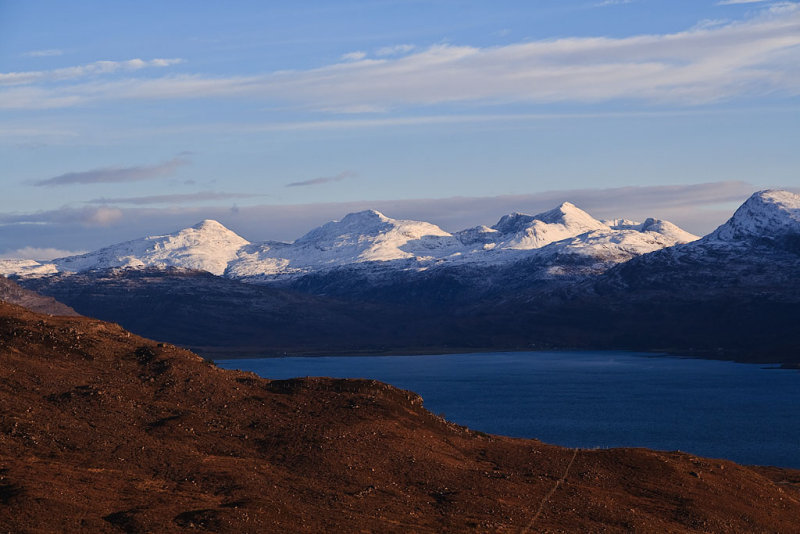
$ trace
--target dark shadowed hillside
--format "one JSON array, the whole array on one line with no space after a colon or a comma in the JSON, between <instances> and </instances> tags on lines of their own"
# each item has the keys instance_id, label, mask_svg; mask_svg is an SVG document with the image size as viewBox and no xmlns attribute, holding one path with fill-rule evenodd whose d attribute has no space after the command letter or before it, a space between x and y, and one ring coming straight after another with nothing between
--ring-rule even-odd
<instances>
[{"instance_id":1,"label":"dark shadowed hillside","mask_svg":"<svg viewBox=\"0 0 800 534\"><path fill-rule=\"evenodd\" d=\"M14 282L0 275L0 301L19 305L36 312L54 315L78 315L74 310L51 297L41 295L33 291L24 289Z\"/></svg>"}]
</instances>

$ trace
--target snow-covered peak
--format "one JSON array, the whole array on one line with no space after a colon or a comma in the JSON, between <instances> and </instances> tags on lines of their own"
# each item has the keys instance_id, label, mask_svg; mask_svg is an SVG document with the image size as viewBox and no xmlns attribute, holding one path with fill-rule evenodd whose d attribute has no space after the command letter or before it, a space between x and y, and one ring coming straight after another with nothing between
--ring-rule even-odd
<instances>
[{"instance_id":1,"label":"snow-covered peak","mask_svg":"<svg viewBox=\"0 0 800 534\"><path fill-rule=\"evenodd\" d=\"M509 237L507 244L509 248L521 250L540 248L551 243L577 236L594 230L609 230L608 226L569 202L565 202L554 209L531 216L519 213L513 213L502 217L493 229Z\"/></svg>"},{"instance_id":2,"label":"snow-covered peak","mask_svg":"<svg viewBox=\"0 0 800 534\"><path fill-rule=\"evenodd\" d=\"M676 225L668 221L657 219L649 218L636 229L641 232L648 232L658 234L669 240L675 244L683 244L698 240L700 237L684 230Z\"/></svg>"},{"instance_id":3,"label":"snow-covered peak","mask_svg":"<svg viewBox=\"0 0 800 534\"><path fill-rule=\"evenodd\" d=\"M600 229L605 226L602 222L596 219L570 202L563 202L562 204L553 209L534 216L534 218L543 222L550 224L560 224L570 228L590 230Z\"/></svg>"},{"instance_id":4,"label":"snow-covered peak","mask_svg":"<svg viewBox=\"0 0 800 534\"><path fill-rule=\"evenodd\" d=\"M453 247L458 241L449 233L430 223L417 221L392 219L375 210L367 210L349 214L340 220L329 222L311 231L291 244L276 245L269 243L244 247L228 268L226 275L236 278L256 277L266 275L272 276L281 273L302 273L367 262L382 262L398 260L412 260L442 255L443 251Z\"/></svg>"},{"instance_id":5,"label":"snow-covered peak","mask_svg":"<svg viewBox=\"0 0 800 534\"><path fill-rule=\"evenodd\" d=\"M753 194L743 205L739 207L731 218L711 234L704 239L708 241L732 241L754 237L771 237L788 234L800 234L800 195L788 191L778 190L765 190Z\"/></svg>"},{"instance_id":6,"label":"snow-covered peak","mask_svg":"<svg viewBox=\"0 0 800 534\"><path fill-rule=\"evenodd\" d=\"M334 241L348 235L362 235L375 236L388 231L405 221L396 221L387 217L376 210L366 210L360 212L350 213L341 219L328 222L314 229L295 241L296 244L310 244Z\"/></svg>"},{"instance_id":7,"label":"snow-covered peak","mask_svg":"<svg viewBox=\"0 0 800 534\"><path fill-rule=\"evenodd\" d=\"M373 220L387 221L390 219L382 213L377 210L373 209L363 210L364 211L349 213L341 220L346 221L375 221Z\"/></svg>"},{"instance_id":8,"label":"snow-covered peak","mask_svg":"<svg viewBox=\"0 0 800 534\"><path fill-rule=\"evenodd\" d=\"M195 225L171 234L147 237L111 246L83 255L58 259L53 261L59 271L76 272L97 269L159 267L178 267L203 270L220 275L224 272L227 265L236 255L239 249L250 243L215 220L205 220Z\"/></svg>"},{"instance_id":9,"label":"snow-covered peak","mask_svg":"<svg viewBox=\"0 0 800 534\"><path fill-rule=\"evenodd\" d=\"M228 229L223 225L217 221L212 219L206 219L190 227L193 229L205 232L230 233L233 234L233 232Z\"/></svg>"}]
</instances>

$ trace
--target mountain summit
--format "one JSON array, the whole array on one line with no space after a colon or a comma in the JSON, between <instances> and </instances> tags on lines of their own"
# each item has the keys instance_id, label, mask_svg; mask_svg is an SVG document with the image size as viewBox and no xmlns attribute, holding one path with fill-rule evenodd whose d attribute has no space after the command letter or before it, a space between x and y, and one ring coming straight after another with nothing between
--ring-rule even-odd
<instances>
[{"instance_id":1,"label":"mountain summit","mask_svg":"<svg viewBox=\"0 0 800 534\"><path fill-rule=\"evenodd\" d=\"M596 230L608 231L610 227L569 202L564 202L556 208L533 216L517 213L504 216L493 228L504 235L515 234L508 243L507 248L524 250L540 248L549 244Z\"/></svg>"},{"instance_id":2,"label":"mountain summit","mask_svg":"<svg viewBox=\"0 0 800 534\"><path fill-rule=\"evenodd\" d=\"M195 225L171 234L147 237L111 246L82 255L53 260L59 271L76 272L92 270L117 268L178 267L208 271L217 275L221 275L238 250L250 243L215 220L205 220Z\"/></svg>"},{"instance_id":3,"label":"mountain summit","mask_svg":"<svg viewBox=\"0 0 800 534\"><path fill-rule=\"evenodd\" d=\"M737 210L729 220L708 236L707 240L720 241L731 241L744 238L763 237L775 237L791 234L800 234L800 195L788 191L778 190L766 190L755 193L741 206Z\"/></svg>"}]
</instances>

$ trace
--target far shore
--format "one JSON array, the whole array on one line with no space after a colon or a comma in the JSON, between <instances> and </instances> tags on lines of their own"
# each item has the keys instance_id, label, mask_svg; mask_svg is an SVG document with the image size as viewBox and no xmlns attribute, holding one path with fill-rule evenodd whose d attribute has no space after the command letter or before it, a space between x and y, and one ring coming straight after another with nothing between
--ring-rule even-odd
<instances>
[{"instance_id":1,"label":"far shore","mask_svg":"<svg viewBox=\"0 0 800 534\"><path fill-rule=\"evenodd\" d=\"M750 364L771 365L778 369L800 370L800 359L799 355L776 356L750 355L719 350L640 349L630 348L547 347L517 347L513 348L503 347L454 347L387 349L381 350L368 349L356 350L293 350L279 351L240 347L198 347L188 346L187 348L210 360L267 359L294 357L376 357L399 356L432 356L454 354L547 352L620 352L646 354L655 357L673 357L689 359L719 360Z\"/></svg>"}]
</instances>

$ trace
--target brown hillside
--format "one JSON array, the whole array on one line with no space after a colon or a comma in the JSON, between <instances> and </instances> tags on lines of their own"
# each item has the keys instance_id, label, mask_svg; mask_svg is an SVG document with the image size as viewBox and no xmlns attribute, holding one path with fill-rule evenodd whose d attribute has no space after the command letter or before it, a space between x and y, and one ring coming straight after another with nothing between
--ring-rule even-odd
<instances>
[{"instance_id":1,"label":"brown hillside","mask_svg":"<svg viewBox=\"0 0 800 534\"><path fill-rule=\"evenodd\" d=\"M192 353L131 335L115 325L84 318L48 317L0 303L0 532L179 532L185 530L232 532L438 532L442 531L547 532L800 532L800 471L746 468L730 462L640 449L570 450L528 440L488 436L448 423L426 411L419 396L373 381L315 379L268 381L247 373L220 370Z\"/></svg>"}]
</instances>

